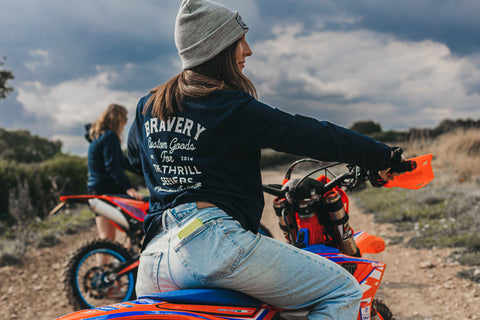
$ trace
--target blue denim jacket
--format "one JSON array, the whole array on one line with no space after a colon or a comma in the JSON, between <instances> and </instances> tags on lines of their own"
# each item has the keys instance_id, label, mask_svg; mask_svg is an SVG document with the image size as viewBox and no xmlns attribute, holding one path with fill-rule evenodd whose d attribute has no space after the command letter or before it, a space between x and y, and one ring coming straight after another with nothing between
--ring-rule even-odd
<instances>
[{"instance_id":1,"label":"blue denim jacket","mask_svg":"<svg viewBox=\"0 0 480 320\"><path fill-rule=\"evenodd\" d=\"M127 189L131 188L130 182L124 171L126 169L131 169L128 160L122 152L119 137L113 132L108 130L97 139L92 141L89 147L88 158L88 168L89 174L87 184L88 191L96 191L100 193L126 193Z\"/></svg>"}]
</instances>

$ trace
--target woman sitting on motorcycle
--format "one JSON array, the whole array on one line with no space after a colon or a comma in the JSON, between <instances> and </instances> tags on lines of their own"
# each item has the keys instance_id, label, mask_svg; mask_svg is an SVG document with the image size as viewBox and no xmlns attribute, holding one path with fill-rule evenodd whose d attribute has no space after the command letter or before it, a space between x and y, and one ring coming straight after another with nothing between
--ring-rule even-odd
<instances>
[{"instance_id":1,"label":"woman sitting on motorcycle","mask_svg":"<svg viewBox=\"0 0 480 320\"><path fill-rule=\"evenodd\" d=\"M144 198L131 185L129 180L124 171L126 169L132 170L122 151L120 140L125 126L127 122L127 109L123 106L116 104L110 104L90 127L89 132L90 144L88 154L88 168L89 174L87 184L89 194L99 195L106 194L112 194L127 195L139 200ZM109 220L104 217L96 215L96 224L100 239L106 239L115 240L116 230L114 226Z\"/></svg>"},{"instance_id":2,"label":"woman sitting on motorcycle","mask_svg":"<svg viewBox=\"0 0 480 320\"><path fill-rule=\"evenodd\" d=\"M238 13L218 4L202 0L183 0L178 13L175 28L175 40L183 65L183 71L140 100L128 140L128 155L132 165L143 171L150 194L150 211L145 221L146 239L140 261L136 290L138 295L189 288L218 287L240 291L272 305L286 309L310 308L309 319L356 319L362 294L359 285L350 273L333 262L280 241L257 234L264 204L260 166L260 150L266 148L327 161L340 161L379 171L382 178L388 179L386 174L392 160L392 148L370 138L333 124L298 115L292 115L270 107L256 100L255 85L242 73L246 58L253 54L245 38L248 28Z\"/></svg>"}]
</instances>

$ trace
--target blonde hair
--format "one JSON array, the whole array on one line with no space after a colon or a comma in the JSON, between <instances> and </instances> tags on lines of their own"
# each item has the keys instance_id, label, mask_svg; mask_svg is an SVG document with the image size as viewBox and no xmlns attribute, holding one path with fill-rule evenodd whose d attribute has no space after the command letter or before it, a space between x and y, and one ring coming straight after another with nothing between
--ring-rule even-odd
<instances>
[{"instance_id":1,"label":"blonde hair","mask_svg":"<svg viewBox=\"0 0 480 320\"><path fill-rule=\"evenodd\" d=\"M116 133L120 140L123 128L123 123L127 121L127 110L124 106L116 104L110 104L106 109L97 119L92 125L89 131L90 138L93 140L97 139L101 134L105 133L105 131L110 130Z\"/></svg>"}]
</instances>

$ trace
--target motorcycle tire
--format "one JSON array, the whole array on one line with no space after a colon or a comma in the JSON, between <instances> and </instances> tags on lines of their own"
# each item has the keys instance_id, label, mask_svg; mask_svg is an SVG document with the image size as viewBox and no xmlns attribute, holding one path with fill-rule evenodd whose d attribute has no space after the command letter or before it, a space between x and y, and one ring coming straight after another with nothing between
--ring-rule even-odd
<instances>
[{"instance_id":1,"label":"motorcycle tire","mask_svg":"<svg viewBox=\"0 0 480 320\"><path fill-rule=\"evenodd\" d=\"M381 317L381 319L386 320L394 320L392 312L390 310L386 304L381 300L377 299L373 299L373 307L376 311Z\"/></svg>"},{"instance_id":2,"label":"motorcycle tire","mask_svg":"<svg viewBox=\"0 0 480 320\"><path fill-rule=\"evenodd\" d=\"M108 240L101 240L97 239L87 243L72 253L67 259L63 271L63 282L65 294L68 301L75 311L85 309L136 299L135 292L136 268L118 278L113 274L112 270L123 263L131 261L134 259L127 249L121 244Z\"/></svg>"}]
</instances>

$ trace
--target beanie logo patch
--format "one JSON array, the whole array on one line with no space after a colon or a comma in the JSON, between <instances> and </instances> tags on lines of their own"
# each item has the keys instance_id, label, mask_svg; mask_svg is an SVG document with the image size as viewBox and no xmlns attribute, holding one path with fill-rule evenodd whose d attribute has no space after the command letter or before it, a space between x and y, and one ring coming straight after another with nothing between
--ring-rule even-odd
<instances>
[{"instance_id":1,"label":"beanie logo patch","mask_svg":"<svg viewBox=\"0 0 480 320\"><path fill-rule=\"evenodd\" d=\"M242 29L246 30L244 29L249 29L247 25L242 19L242 17L238 14L237 13L236 19L239 24L242 28Z\"/></svg>"}]
</instances>

